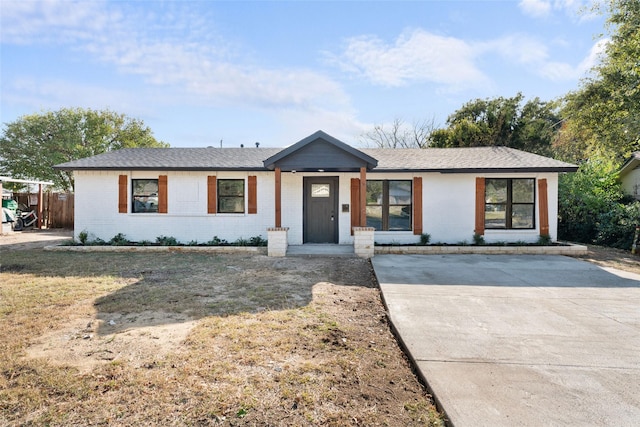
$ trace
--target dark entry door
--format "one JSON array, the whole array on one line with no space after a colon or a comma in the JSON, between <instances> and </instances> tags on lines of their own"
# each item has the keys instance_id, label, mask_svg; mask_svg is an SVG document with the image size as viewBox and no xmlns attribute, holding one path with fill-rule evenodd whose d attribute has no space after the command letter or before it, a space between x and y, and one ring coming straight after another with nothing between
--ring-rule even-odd
<instances>
[{"instance_id":1,"label":"dark entry door","mask_svg":"<svg viewBox=\"0 0 640 427\"><path fill-rule=\"evenodd\" d=\"M338 177L305 177L303 181L304 193L304 210L303 243L338 243Z\"/></svg>"}]
</instances>

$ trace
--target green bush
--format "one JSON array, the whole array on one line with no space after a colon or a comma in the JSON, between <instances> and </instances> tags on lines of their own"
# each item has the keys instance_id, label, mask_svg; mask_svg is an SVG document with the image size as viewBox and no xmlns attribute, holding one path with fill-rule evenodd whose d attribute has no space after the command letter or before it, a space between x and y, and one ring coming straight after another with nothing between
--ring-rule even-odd
<instances>
[{"instance_id":1,"label":"green bush","mask_svg":"<svg viewBox=\"0 0 640 427\"><path fill-rule=\"evenodd\" d=\"M214 236L213 238L206 243L209 246L226 246L229 244L228 243L225 239L221 239L217 236Z\"/></svg>"},{"instance_id":2,"label":"green bush","mask_svg":"<svg viewBox=\"0 0 640 427\"><path fill-rule=\"evenodd\" d=\"M78 240L81 245L86 245L88 241L89 234L85 229L78 234Z\"/></svg>"},{"instance_id":3,"label":"green bush","mask_svg":"<svg viewBox=\"0 0 640 427\"><path fill-rule=\"evenodd\" d=\"M239 238L231 244L233 245L231 246L250 246L249 241L248 239L240 238Z\"/></svg>"},{"instance_id":4,"label":"green bush","mask_svg":"<svg viewBox=\"0 0 640 427\"><path fill-rule=\"evenodd\" d=\"M546 246L552 244L551 237L547 234L543 235L540 235L537 241L537 244L542 246Z\"/></svg>"},{"instance_id":5,"label":"green bush","mask_svg":"<svg viewBox=\"0 0 640 427\"><path fill-rule=\"evenodd\" d=\"M617 203L611 210L600 215L596 228L595 243L599 245L614 247L627 250L631 249L636 226L640 224L640 202L636 202L628 204Z\"/></svg>"},{"instance_id":6,"label":"green bush","mask_svg":"<svg viewBox=\"0 0 640 427\"><path fill-rule=\"evenodd\" d=\"M561 175L559 182L558 217L558 237L563 240L573 241L585 243L593 243L598 232L598 225L602 215L612 210L624 198L621 186L617 179L617 167L611 160L592 159L581 165L578 172Z\"/></svg>"},{"instance_id":7,"label":"green bush","mask_svg":"<svg viewBox=\"0 0 640 427\"><path fill-rule=\"evenodd\" d=\"M485 240L482 234L474 233L473 237L473 241L475 245L485 245Z\"/></svg>"},{"instance_id":8,"label":"green bush","mask_svg":"<svg viewBox=\"0 0 640 427\"><path fill-rule=\"evenodd\" d=\"M179 245L179 243L175 237L165 236L160 235L156 239L156 243L163 246L175 246Z\"/></svg>"},{"instance_id":9,"label":"green bush","mask_svg":"<svg viewBox=\"0 0 640 427\"><path fill-rule=\"evenodd\" d=\"M123 246L130 245L131 242L129 241L123 233L119 233L109 240L109 244L113 246Z\"/></svg>"},{"instance_id":10,"label":"green bush","mask_svg":"<svg viewBox=\"0 0 640 427\"><path fill-rule=\"evenodd\" d=\"M419 245L424 246L428 245L430 241L431 236L427 233L424 233L420 235L420 238Z\"/></svg>"},{"instance_id":11,"label":"green bush","mask_svg":"<svg viewBox=\"0 0 640 427\"><path fill-rule=\"evenodd\" d=\"M263 246L267 246L268 242L266 238L265 240L262 236L254 236L256 237L251 237L249 240L249 246L259 246L257 247Z\"/></svg>"}]
</instances>

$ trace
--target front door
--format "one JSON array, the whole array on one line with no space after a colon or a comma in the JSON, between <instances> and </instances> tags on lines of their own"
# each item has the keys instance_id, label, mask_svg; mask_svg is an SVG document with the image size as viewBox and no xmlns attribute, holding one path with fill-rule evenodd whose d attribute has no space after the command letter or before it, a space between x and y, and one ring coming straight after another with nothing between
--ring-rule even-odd
<instances>
[{"instance_id":1,"label":"front door","mask_svg":"<svg viewBox=\"0 0 640 427\"><path fill-rule=\"evenodd\" d=\"M304 208L303 243L338 243L338 177L305 177L303 181L304 193Z\"/></svg>"}]
</instances>

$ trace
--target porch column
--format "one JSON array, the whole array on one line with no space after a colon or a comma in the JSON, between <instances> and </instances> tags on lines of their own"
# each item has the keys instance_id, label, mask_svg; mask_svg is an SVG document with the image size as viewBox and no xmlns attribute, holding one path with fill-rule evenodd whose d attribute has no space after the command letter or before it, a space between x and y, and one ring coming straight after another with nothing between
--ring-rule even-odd
<instances>
[{"instance_id":1,"label":"porch column","mask_svg":"<svg viewBox=\"0 0 640 427\"><path fill-rule=\"evenodd\" d=\"M366 167L361 167L360 170L360 219L359 224L362 228L366 226Z\"/></svg>"},{"instance_id":2,"label":"porch column","mask_svg":"<svg viewBox=\"0 0 640 427\"><path fill-rule=\"evenodd\" d=\"M268 228L268 257L282 257L286 256L287 249L288 245L288 227L274 227L272 228Z\"/></svg>"},{"instance_id":3,"label":"porch column","mask_svg":"<svg viewBox=\"0 0 640 427\"><path fill-rule=\"evenodd\" d=\"M543 178L538 180L539 206L540 230L540 236L549 236L549 222L548 205L547 184L547 180Z\"/></svg>"},{"instance_id":4,"label":"porch column","mask_svg":"<svg viewBox=\"0 0 640 427\"><path fill-rule=\"evenodd\" d=\"M281 220L281 169L277 166L275 169L275 227L278 228L282 227Z\"/></svg>"},{"instance_id":5,"label":"porch column","mask_svg":"<svg viewBox=\"0 0 640 427\"><path fill-rule=\"evenodd\" d=\"M363 258L373 258L375 250L375 245L374 238L375 228L371 227L354 227L354 251L357 256Z\"/></svg>"},{"instance_id":6,"label":"porch column","mask_svg":"<svg viewBox=\"0 0 640 427\"><path fill-rule=\"evenodd\" d=\"M43 186L40 182L38 189L38 202L37 223L37 228L40 229L42 228L43 205Z\"/></svg>"}]
</instances>

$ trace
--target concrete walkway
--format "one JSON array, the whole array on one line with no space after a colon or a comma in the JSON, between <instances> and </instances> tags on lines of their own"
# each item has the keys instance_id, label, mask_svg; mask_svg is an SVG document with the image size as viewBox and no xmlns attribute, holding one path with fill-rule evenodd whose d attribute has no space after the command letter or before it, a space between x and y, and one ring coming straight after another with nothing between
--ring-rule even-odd
<instances>
[{"instance_id":1,"label":"concrete walkway","mask_svg":"<svg viewBox=\"0 0 640 427\"><path fill-rule=\"evenodd\" d=\"M372 260L392 322L421 374L451 422L455 427L476 426L640 426L640 275L605 270L586 262L560 256L460 255L377 255Z\"/></svg>"}]
</instances>

